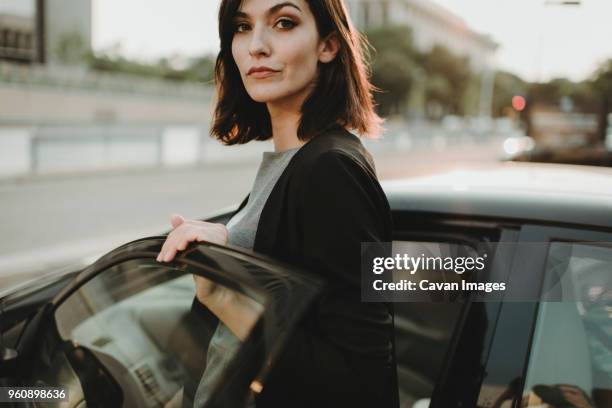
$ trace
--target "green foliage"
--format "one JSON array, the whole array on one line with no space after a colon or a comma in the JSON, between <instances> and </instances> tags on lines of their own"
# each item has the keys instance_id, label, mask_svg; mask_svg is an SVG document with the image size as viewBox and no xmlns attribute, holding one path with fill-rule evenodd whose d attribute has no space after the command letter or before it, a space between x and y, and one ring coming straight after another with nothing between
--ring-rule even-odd
<instances>
[{"instance_id":1,"label":"green foliage","mask_svg":"<svg viewBox=\"0 0 612 408\"><path fill-rule=\"evenodd\" d=\"M609 98L612 98L612 59L609 59L600 66L595 73L593 81L593 87L594 91L601 95L605 95Z\"/></svg>"},{"instance_id":2,"label":"green foliage","mask_svg":"<svg viewBox=\"0 0 612 408\"><path fill-rule=\"evenodd\" d=\"M383 91L375 95L381 115L387 115L405 112L410 100L422 101L418 109L427 113L429 117L436 118L445 114L468 115L477 113L481 78L472 72L467 58L457 56L443 46L434 46L429 52L419 53L414 46L411 28L403 26L389 26L369 30L365 34L375 50L372 67L372 83ZM559 78L543 83L529 83L512 73L500 71L495 74L493 94L493 116L506 115L511 107L512 96L524 95L528 101L528 108L536 104L559 107L562 99L569 98L572 102L574 111L589 113L598 112L604 107L612 104L612 59L601 65L591 81L573 82L564 78ZM417 98L414 93L420 94Z\"/></svg>"},{"instance_id":3,"label":"green foliage","mask_svg":"<svg viewBox=\"0 0 612 408\"><path fill-rule=\"evenodd\" d=\"M612 59L610 59L602 64L596 72L592 83L594 91L599 97L600 106L599 111L599 126L598 135L601 142L604 142L607 138L609 126L609 115L612 110Z\"/></svg>"},{"instance_id":4,"label":"green foliage","mask_svg":"<svg viewBox=\"0 0 612 408\"><path fill-rule=\"evenodd\" d=\"M543 105L554 106L558 106L562 97L567 96L571 94L574 83L564 78L559 78L543 83L534 83L529 86L529 100Z\"/></svg>"},{"instance_id":5,"label":"green foliage","mask_svg":"<svg viewBox=\"0 0 612 408\"><path fill-rule=\"evenodd\" d=\"M435 73L431 73L427 76L426 85L426 95L428 103L435 103L441 106L449 104L452 99L452 86L447 77L443 75Z\"/></svg>"},{"instance_id":6,"label":"green foliage","mask_svg":"<svg viewBox=\"0 0 612 408\"><path fill-rule=\"evenodd\" d=\"M71 32L61 35L52 51L53 55L59 62L70 65L83 63L86 59L89 51L87 46L84 40L80 34L76 32Z\"/></svg>"},{"instance_id":7,"label":"green foliage","mask_svg":"<svg viewBox=\"0 0 612 408\"><path fill-rule=\"evenodd\" d=\"M186 81L206 83L212 83L215 59L211 56L204 56L193 59L188 62L186 68L180 69L174 68L170 62L165 58L160 59L156 62L152 63L141 62L127 59L121 56L112 56L105 54L94 54L90 53L87 59L89 66L93 69L99 71L123 73L143 77L150 77L178 81Z\"/></svg>"},{"instance_id":8,"label":"green foliage","mask_svg":"<svg viewBox=\"0 0 612 408\"><path fill-rule=\"evenodd\" d=\"M373 73L372 82L382 91L376 94L376 100L380 107L381 114L386 116L390 114L398 113L402 105L406 100L412 87L414 74L414 65L411 60L406 60L405 56L397 52L390 51L378 56L373 66Z\"/></svg>"},{"instance_id":9,"label":"green foliage","mask_svg":"<svg viewBox=\"0 0 612 408\"><path fill-rule=\"evenodd\" d=\"M574 83L572 87L566 95L574 102L575 110L586 113L596 112L598 109L599 101L596 92L593 92L593 83L590 81L581 81L583 82Z\"/></svg>"},{"instance_id":10,"label":"green foliage","mask_svg":"<svg viewBox=\"0 0 612 408\"><path fill-rule=\"evenodd\" d=\"M200 82L212 82L214 77L215 57L213 56L202 56L193 60L187 71L188 71L190 78L191 78Z\"/></svg>"},{"instance_id":11,"label":"green foliage","mask_svg":"<svg viewBox=\"0 0 612 408\"><path fill-rule=\"evenodd\" d=\"M371 44L375 49L377 54L381 54L389 51L393 51L408 58L412 59L416 58L418 54L413 43L413 36L411 28L406 26L391 25L368 30L366 36Z\"/></svg>"},{"instance_id":12,"label":"green foliage","mask_svg":"<svg viewBox=\"0 0 612 408\"><path fill-rule=\"evenodd\" d=\"M467 86L463 96L463 99L461 103L463 113L468 116L477 116L480 112L481 97L482 75L472 75L467 83Z\"/></svg>"},{"instance_id":13,"label":"green foliage","mask_svg":"<svg viewBox=\"0 0 612 408\"><path fill-rule=\"evenodd\" d=\"M502 116L505 114L505 110L510 108L513 96L519 95L526 97L528 90L528 85L526 82L516 75L505 71L498 71L495 76L494 82L493 99L493 116Z\"/></svg>"},{"instance_id":14,"label":"green foliage","mask_svg":"<svg viewBox=\"0 0 612 408\"><path fill-rule=\"evenodd\" d=\"M468 59L457 57L442 46L436 46L426 53L419 53L414 46L411 28L405 26L387 26L368 30L365 35L375 50L372 67L372 83L383 91L375 95L381 115L395 114L405 112L410 100L423 101L423 106L411 107L435 117L445 113L465 114L474 110L474 85ZM416 92L423 94L418 97L410 94Z\"/></svg>"},{"instance_id":15,"label":"green foliage","mask_svg":"<svg viewBox=\"0 0 612 408\"><path fill-rule=\"evenodd\" d=\"M378 105L379 113L384 116L398 113L406 102L412 88L415 76L417 54L413 45L411 28L401 26L379 27L369 31L365 34L376 52L372 55L372 83L381 91L375 94L375 98Z\"/></svg>"},{"instance_id":16,"label":"green foliage","mask_svg":"<svg viewBox=\"0 0 612 408\"><path fill-rule=\"evenodd\" d=\"M427 89L428 90L427 99L431 101L435 101L443 109L444 113L449 113L463 115L467 112L463 101L472 76L468 58L458 57L453 54L443 46L436 45L428 52L423 55L422 60L422 66L426 73L428 82Z\"/></svg>"},{"instance_id":17,"label":"green foliage","mask_svg":"<svg viewBox=\"0 0 612 408\"><path fill-rule=\"evenodd\" d=\"M508 72L501 71L496 73L494 89L493 110L494 116L504 115L504 110L510 109L512 97L516 95L526 96L528 103L528 108L535 105L543 106L558 109L563 98L568 98L572 101L574 112L593 113L599 109L599 89L603 89L603 85L598 85L595 80L576 82L571 81L565 78L556 78L547 82L537 83L528 83L516 75Z\"/></svg>"},{"instance_id":18,"label":"green foliage","mask_svg":"<svg viewBox=\"0 0 612 408\"><path fill-rule=\"evenodd\" d=\"M562 98L568 98L572 101L573 111L587 113L593 113L598 110L599 102L598 91L601 87L596 84L596 81L589 81L573 82L564 78L558 78L542 83L532 83L528 85L528 102L531 106L536 105L559 108Z\"/></svg>"}]
</instances>

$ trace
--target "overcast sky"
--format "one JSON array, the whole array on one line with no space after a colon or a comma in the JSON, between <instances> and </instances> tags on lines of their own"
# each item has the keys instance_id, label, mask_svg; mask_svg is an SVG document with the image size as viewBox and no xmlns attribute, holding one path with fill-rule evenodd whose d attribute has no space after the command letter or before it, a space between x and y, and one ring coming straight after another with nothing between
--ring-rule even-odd
<instances>
[{"instance_id":1,"label":"overcast sky","mask_svg":"<svg viewBox=\"0 0 612 408\"><path fill-rule=\"evenodd\" d=\"M582 0L582 5L577 7L552 5L544 6L545 0L436 0L442 5L461 17L475 30L490 34L500 45L497 55L498 65L531 80L563 76L577 80L582 79L591 73L598 63L612 56L612 0ZM137 58L153 58L175 54L198 55L207 52L216 52L218 45L216 15L219 0L93 0L93 43L95 49L103 49L120 42L124 53ZM0 9L10 7L19 8L33 0L0 0Z\"/></svg>"}]
</instances>

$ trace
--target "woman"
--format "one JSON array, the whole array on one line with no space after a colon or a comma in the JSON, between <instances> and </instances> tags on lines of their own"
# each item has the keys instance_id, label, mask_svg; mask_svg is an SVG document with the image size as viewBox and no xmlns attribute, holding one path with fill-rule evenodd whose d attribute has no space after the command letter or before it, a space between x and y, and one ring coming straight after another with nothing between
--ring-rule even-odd
<instances>
[{"instance_id":1,"label":"woman","mask_svg":"<svg viewBox=\"0 0 612 408\"><path fill-rule=\"evenodd\" d=\"M392 311L389 304L360 302L360 242L391 241L391 217L388 203L377 180L372 158L350 129L375 138L379 133L381 120L374 112L370 85L362 54L362 41L352 25L342 0L222 0L219 13L220 50L215 69L218 96L211 133L227 145L240 144L255 140L273 140L274 152L265 152L251 192L227 225L188 220L176 215L171 220L173 228L158 257L159 261L168 262L191 241L206 241L243 246L300 266L327 280L326 291L306 315L267 377L263 391L256 398L256 407L397 407L397 391L392 342ZM203 305L217 316L220 321L210 347L220 339L242 341L258 317L248 299L233 295L196 276L197 309ZM222 357L209 348L208 365L198 391L201 396L209 392L216 367L224 365L222 358L211 366L210 354Z\"/></svg>"}]
</instances>

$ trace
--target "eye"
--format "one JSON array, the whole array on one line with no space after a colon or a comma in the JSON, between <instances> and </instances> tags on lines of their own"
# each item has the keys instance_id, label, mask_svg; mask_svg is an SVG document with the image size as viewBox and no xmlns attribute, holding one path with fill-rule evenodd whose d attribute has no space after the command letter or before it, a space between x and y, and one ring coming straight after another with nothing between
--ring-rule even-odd
<instances>
[{"instance_id":1,"label":"eye","mask_svg":"<svg viewBox=\"0 0 612 408\"><path fill-rule=\"evenodd\" d=\"M234 27L234 32L242 32L246 31L250 28L248 24L243 22L239 23L236 23Z\"/></svg>"},{"instance_id":2,"label":"eye","mask_svg":"<svg viewBox=\"0 0 612 408\"><path fill-rule=\"evenodd\" d=\"M291 29L297 25L297 24L292 21L293 20L288 19L284 18L286 19L281 19L276 22L276 26L279 26L279 28L284 29Z\"/></svg>"}]
</instances>

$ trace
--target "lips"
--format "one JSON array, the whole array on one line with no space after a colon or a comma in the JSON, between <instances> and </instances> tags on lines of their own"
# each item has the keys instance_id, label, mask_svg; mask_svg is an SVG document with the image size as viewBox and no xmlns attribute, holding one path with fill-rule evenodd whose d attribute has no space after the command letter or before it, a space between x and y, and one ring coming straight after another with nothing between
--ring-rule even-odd
<instances>
[{"instance_id":1,"label":"lips","mask_svg":"<svg viewBox=\"0 0 612 408\"><path fill-rule=\"evenodd\" d=\"M257 67L253 67L247 72L247 76L248 75L256 77L263 77L271 75L280 71L274 70L271 68L264 66L259 66Z\"/></svg>"}]
</instances>

